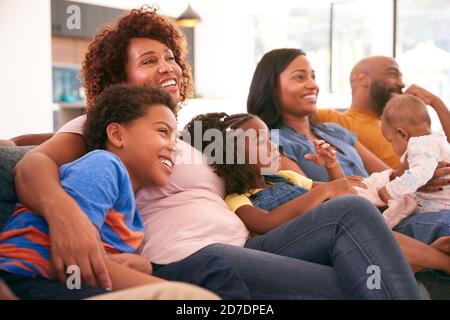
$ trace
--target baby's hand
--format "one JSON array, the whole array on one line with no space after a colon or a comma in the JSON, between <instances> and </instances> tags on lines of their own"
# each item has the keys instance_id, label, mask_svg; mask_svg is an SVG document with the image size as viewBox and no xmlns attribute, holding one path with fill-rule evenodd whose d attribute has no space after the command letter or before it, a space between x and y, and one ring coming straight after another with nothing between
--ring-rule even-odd
<instances>
[{"instance_id":1,"label":"baby's hand","mask_svg":"<svg viewBox=\"0 0 450 320\"><path fill-rule=\"evenodd\" d=\"M124 265L132 269L148 274L152 274L152 266L150 262L146 259L136 254L126 253L121 253L119 254L114 254L108 255L108 258L112 260L117 263Z\"/></svg>"},{"instance_id":2,"label":"baby's hand","mask_svg":"<svg viewBox=\"0 0 450 320\"><path fill-rule=\"evenodd\" d=\"M305 159L314 162L319 165L323 166L327 168L332 168L338 164L336 157L336 150L329 144L323 140L314 139L313 141L316 154L309 154L305 155Z\"/></svg>"}]
</instances>

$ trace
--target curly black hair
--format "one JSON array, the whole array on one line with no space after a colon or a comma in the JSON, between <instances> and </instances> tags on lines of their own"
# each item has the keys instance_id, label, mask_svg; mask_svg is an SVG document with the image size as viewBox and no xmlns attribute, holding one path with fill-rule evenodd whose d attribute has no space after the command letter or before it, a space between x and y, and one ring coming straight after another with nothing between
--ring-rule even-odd
<instances>
[{"instance_id":1,"label":"curly black hair","mask_svg":"<svg viewBox=\"0 0 450 320\"><path fill-rule=\"evenodd\" d=\"M180 92L181 102L193 94L193 82L190 67L187 60L187 47L185 37L182 31L178 28L173 20L158 13L158 8L145 5L140 8L127 12L112 25L106 25L103 30L99 32L89 46L83 62L81 71L86 97L88 107L93 106L98 96L104 89L113 84L118 83L123 83L127 81L125 66L128 59L127 50L129 43L132 38L146 38L156 40L164 44L173 52L176 62L180 67L182 71L182 77L180 80Z\"/></svg>"},{"instance_id":2,"label":"curly black hair","mask_svg":"<svg viewBox=\"0 0 450 320\"><path fill-rule=\"evenodd\" d=\"M231 131L238 129L250 120L255 118L256 116L246 113L235 114L231 115L222 112L220 113L209 113L196 116L185 126L180 139L190 138L190 144L198 149L200 147L199 151L203 153L205 149L213 143L215 147L222 148L223 150L221 159L217 159L218 155L215 154L215 148L212 149L211 156L212 158L208 160L217 175L225 180L226 194L236 193L241 194L257 186L257 176L250 168L247 164L240 163L236 157L238 153L238 137ZM222 140L209 142L204 139L204 134L209 129L216 129L220 131ZM200 133L196 130L195 122L201 122L201 138L202 146L195 145L196 140L195 135ZM233 161L227 161L227 155L230 151L227 145L231 143L232 144L234 157Z\"/></svg>"},{"instance_id":3,"label":"curly black hair","mask_svg":"<svg viewBox=\"0 0 450 320\"><path fill-rule=\"evenodd\" d=\"M89 151L97 149L106 149L108 139L106 131L107 126L112 123L126 124L145 115L147 111L147 107L155 105L166 105L175 115L176 104L172 99L169 94L158 88L144 85L115 84L102 91L93 107L88 110L87 117L84 129L84 137Z\"/></svg>"}]
</instances>

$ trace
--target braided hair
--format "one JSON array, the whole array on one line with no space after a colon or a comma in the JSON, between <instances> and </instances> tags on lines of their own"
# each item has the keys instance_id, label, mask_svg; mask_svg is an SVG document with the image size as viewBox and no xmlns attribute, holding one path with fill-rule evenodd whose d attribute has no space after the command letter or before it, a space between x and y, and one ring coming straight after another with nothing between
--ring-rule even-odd
<instances>
[{"instance_id":1,"label":"braided hair","mask_svg":"<svg viewBox=\"0 0 450 320\"><path fill-rule=\"evenodd\" d=\"M223 112L218 113L209 113L196 116L184 127L183 137L189 136L191 145L203 153L205 148L214 144L211 154L211 159L208 159L209 164L214 168L214 172L225 181L226 194L236 193L241 194L246 192L252 188L255 188L257 183L257 176L246 163L239 163L236 155L242 150L238 150L237 136L235 135L234 130L238 129L250 120L255 118L255 116L247 113L229 115ZM221 141L215 140L211 142L204 140L205 132L210 129L215 129L220 131L221 135ZM225 147L232 143L234 157L230 164L229 153L227 158L227 152L231 151ZM196 139L195 134L201 134L201 147L195 144ZM215 148L222 148L222 156L218 159L219 155L215 153ZM201 132L194 129L199 127L195 125L196 121L201 123Z\"/></svg>"}]
</instances>

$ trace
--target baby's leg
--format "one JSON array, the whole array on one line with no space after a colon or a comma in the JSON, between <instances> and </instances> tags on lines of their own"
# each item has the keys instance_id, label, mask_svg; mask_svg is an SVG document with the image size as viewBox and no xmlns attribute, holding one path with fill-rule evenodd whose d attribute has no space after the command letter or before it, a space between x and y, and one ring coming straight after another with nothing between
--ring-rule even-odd
<instances>
[{"instance_id":1,"label":"baby's leg","mask_svg":"<svg viewBox=\"0 0 450 320\"><path fill-rule=\"evenodd\" d=\"M414 272L418 272L422 270L427 268L439 270L444 271L450 275L450 255L444 253L429 245L423 243L410 237L404 235L394 231L394 235L399 243L400 246L409 263L413 269Z\"/></svg>"}]
</instances>

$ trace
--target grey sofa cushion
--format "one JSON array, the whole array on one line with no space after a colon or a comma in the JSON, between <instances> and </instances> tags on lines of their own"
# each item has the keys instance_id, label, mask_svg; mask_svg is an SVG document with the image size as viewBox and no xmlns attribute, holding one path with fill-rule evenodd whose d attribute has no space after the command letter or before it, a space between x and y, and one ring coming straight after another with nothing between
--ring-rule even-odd
<instances>
[{"instance_id":1,"label":"grey sofa cushion","mask_svg":"<svg viewBox=\"0 0 450 320\"><path fill-rule=\"evenodd\" d=\"M0 147L0 230L3 229L4 224L14 208L17 198L14 186L13 171L15 165L23 156L27 152L33 148L31 145L26 147Z\"/></svg>"}]
</instances>

